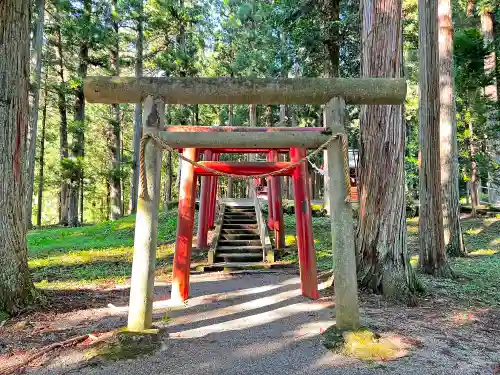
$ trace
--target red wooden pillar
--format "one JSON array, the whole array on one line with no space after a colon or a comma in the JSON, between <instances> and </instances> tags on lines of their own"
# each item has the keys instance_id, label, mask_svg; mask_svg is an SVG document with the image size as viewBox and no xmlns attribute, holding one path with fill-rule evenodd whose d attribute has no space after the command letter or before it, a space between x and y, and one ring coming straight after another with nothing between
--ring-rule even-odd
<instances>
[{"instance_id":1,"label":"red wooden pillar","mask_svg":"<svg viewBox=\"0 0 500 375\"><path fill-rule=\"evenodd\" d=\"M210 186L210 194L208 219L208 223L209 229L213 229L215 225L215 213L216 207L217 193L218 177L216 176L212 176L214 177L210 177L211 181ZM213 153L212 156L212 160L214 161L218 161L220 157L221 156L217 153Z\"/></svg>"},{"instance_id":2,"label":"red wooden pillar","mask_svg":"<svg viewBox=\"0 0 500 375\"><path fill-rule=\"evenodd\" d=\"M275 233L275 242L276 248L280 249L285 248L285 237L283 216L282 197L281 181L281 177L277 176L276 177L272 177L273 183L272 182L273 198L274 229ZM279 161L277 149L271 152L273 162L277 162Z\"/></svg>"},{"instance_id":3,"label":"red wooden pillar","mask_svg":"<svg viewBox=\"0 0 500 375\"><path fill-rule=\"evenodd\" d=\"M294 194L294 204L296 220L297 240L299 259L302 295L314 299L319 297L318 291L316 259L314 248L314 242L312 230L312 218L310 196L308 185L308 172L306 163L302 163L300 166L296 167L292 177ZM290 156L292 162L298 161L306 155L306 149L290 149Z\"/></svg>"},{"instance_id":4,"label":"red wooden pillar","mask_svg":"<svg viewBox=\"0 0 500 375\"><path fill-rule=\"evenodd\" d=\"M274 205L273 184L273 178L268 176L267 181L268 203L268 225L269 229L274 230ZM271 151L267 153L267 161L270 162L272 161L272 153Z\"/></svg>"},{"instance_id":5,"label":"red wooden pillar","mask_svg":"<svg viewBox=\"0 0 500 375\"><path fill-rule=\"evenodd\" d=\"M198 229L197 234L197 248L200 249L207 248L208 246L209 215L210 206L211 202L211 177L205 176L201 178L200 200L199 207ZM206 161L211 160L212 156L212 151L206 149L203 159Z\"/></svg>"},{"instance_id":6,"label":"red wooden pillar","mask_svg":"<svg viewBox=\"0 0 500 375\"><path fill-rule=\"evenodd\" d=\"M181 170L181 176L179 196L178 217L175 251L173 263L173 272L171 298L176 301L183 301L187 299L189 295L189 287L190 267L194 221L196 188L196 180L193 165L184 161L183 160ZM183 156L192 160L196 160L197 153L195 148L187 148L183 150Z\"/></svg>"}]
</instances>

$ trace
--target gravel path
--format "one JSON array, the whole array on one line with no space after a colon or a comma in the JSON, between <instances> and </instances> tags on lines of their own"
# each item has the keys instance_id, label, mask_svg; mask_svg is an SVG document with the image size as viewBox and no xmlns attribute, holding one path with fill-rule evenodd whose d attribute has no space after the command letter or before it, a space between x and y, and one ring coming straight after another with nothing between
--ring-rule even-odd
<instances>
[{"instance_id":1,"label":"gravel path","mask_svg":"<svg viewBox=\"0 0 500 375\"><path fill-rule=\"evenodd\" d=\"M470 347L462 345L451 348L446 338L427 333L434 332L432 324L428 328L416 327L417 322L423 320L418 315L397 332L410 333L423 344L406 358L381 365L364 363L332 353L322 345L320 334L334 322L334 301L329 297L314 302L300 296L300 280L294 272L276 273L242 274L227 276L193 276L191 298L185 309L168 311L168 321L162 324L166 331L162 338L162 349L154 355L115 362L107 362L100 365L71 371L70 367L82 360L81 353L70 353L59 358L43 369L31 370L30 374L134 375L138 374L219 375L325 374L480 374L493 374L493 362L498 356L498 341L493 342L493 350L489 352L478 346ZM394 308L384 317L383 309L367 307L362 310L365 323L385 329L393 324L401 311L416 311L403 308ZM165 315L167 301L158 301L155 310L155 321L160 321ZM157 287L158 297L168 295L169 287ZM421 325L430 325L425 320Z\"/></svg>"}]
</instances>

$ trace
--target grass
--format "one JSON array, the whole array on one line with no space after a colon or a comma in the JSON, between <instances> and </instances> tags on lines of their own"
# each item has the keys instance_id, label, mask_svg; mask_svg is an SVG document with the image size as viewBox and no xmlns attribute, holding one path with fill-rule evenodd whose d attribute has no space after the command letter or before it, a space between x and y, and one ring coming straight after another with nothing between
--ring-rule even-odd
<instances>
[{"instance_id":1,"label":"grass","mask_svg":"<svg viewBox=\"0 0 500 375\"><path fill-rule=\"evenodd\" d=\"M453 270L458 277L454 279L443 279L433 278L421 275L432 291L439 297L446 297L468 306L500 306L500 289L499 285L500 275L500 218L479 218L462 220L462 228L465 244L469 253L469 257L449 259ZM408 231L408 247L412 254L410 262L416 267L418 266L418 218L407 219Z\"/></svg>"},{"instance_id":2,"label":"grass","mask_svg":"<svg viewBox=\"0 0 500 375\"><path fill-rule=\"evenodd\" d=\"M353 331L347 331L343 332L338 330L335 326L332 326L323 333L323 344L328 348L340 354L365 361L370 361L382 362L397 359L407 355L411 345L403 342L400 337L394 336L386 336L382 337L368 329L363 328Z\"/></svg>"},{"instance_id":3,"label":"grass","mask_svg":"<svg viewBox=\"0 0 500 375\"><path fill-rule=\"evenodd\" d=\"M73 289L81 287L108 286L126 282L130 276L133 250L133 241L135 217L129 216L114 222L106 222L96 225L77 228L51 228L32 231L28 234L29 263L36 286L40 288L57 289ZM451 298L463 304L474 306L481 305L500 306L500 289L498 285L500 278L500 218L488 218L486 219L467 219L462 222L465 242L470 254L469 257L450 260L454 271L459 277L455 279L437 279L421 275L436 295ZM177 211L173 210L159 215L159 246L157 252L157 275L170 273L175 240ZM318 270L330 270L332 263L331 228L329 219L325 217L312 217ZM408 219L408 246L411 253L411 264L418 267L418 219ZM284 215L287 246L294 246L296 242L295 233L295 217L291 215ZM297 253L292 253L284 260L297 261Z\"/></svg>"},{"instance_id":4,"label":"grass","mask_svg":"<svg viewBox=\"0 0 500 375\"><path fill-rule=\"evenodd\" d=\"M36 286L41 288L62 289L77 287L83 285L99 285L113 283L124 283L130 275L131 270L135 216L131 215L115 222L106 222L96 225L77 228L55 228L35 230L28 234L28 245L29 265ZM157 262L157 268L169 268L168 264L174 250L177 215L177 211L171 211L159 215Z\"/></svg>"},{"instance_id":5,"label":"grass","mask_svg":"<svg viewBox=\"0 0 500 375\"><path fill-rule=\"evenodd\" d=\"M330 269L332 265L332 249L331 228L331 224L328 217L314 217L313 215L312 219L314 236L314 240L317 260L317 267L319 271L322 271ZM296 224L295 216L291 215L284 215L285 231L285 241L288 246L296 246ZM285 260L298 262L298 253L292 253Z\"/></svg>"},{"instance_id":6,"label":"grass","mask_svg":"<svg viewBox=\"0 0 500 375\"><path fill-rule=\"evenodd\" d=\"M450 259L453 270L458 277L454 279L438 279L420 275L429 287L430 291L440 297L447 297L469 306L500 306L500 218L479 218L462 220L462 226L465 243L470 255L470 257ZM332 264L332 252L329 219L324 217L312 217L317 259L317 266L319 271L331 269ZM410 262L418 271L418 218L407 219L408 235L408 248L411 254ZM293 216L285 215L286 242L292 246L295 242L295 220ZM296 252L286 258L290 261L298 261Z\"/></svg>"}]
</instances>

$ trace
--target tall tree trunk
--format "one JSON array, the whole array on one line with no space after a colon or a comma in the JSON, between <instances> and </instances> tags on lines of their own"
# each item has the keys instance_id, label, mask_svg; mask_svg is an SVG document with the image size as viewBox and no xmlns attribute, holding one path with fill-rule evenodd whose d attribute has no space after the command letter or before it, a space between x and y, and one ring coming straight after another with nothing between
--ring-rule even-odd
<instances>
[{"instance_id":1,"label":"tall tree trunk","mask_svg":"<svg viewBox=\"0 0 500 375\"><path fill-rule=\"evenodd\" d=\"M134 119L133 148L132 178L130 192L130 212L135 213L137 209L138 190L139 178L139 157L140 143L142 132L142 103L137 103L135 106ZM137 18L137 28L136 51L135 74L136 77L141 77L143 74L143 0L138 1Z\"/></svg>"},{"instance_id":2,"label":"tall tree trunk","mask_svg":"<svg viewBox=\"0 0 500 375\"><path fill-rule=\"evenodd\" d=\"M470 139L469 144L470 152L471 174L470 187L470 191L472 211L471 213L472 217L476 217L477 211L477 206L479 205L478 194L478 174L476 156L476 142L474 138L473 126L470 120L468 126L469 124Z\"/></svg>"},{"instance_id":3,"label":"tall tree trunk","mask_svg":"<svg viewBox=\"0 0 500 375\"><path fill-rule=\"evenodd\" d=\"M166 211L169 209L169 204L172 199L172 155L170 151L167 151L165 157L166 155L165 172L164 192L163 201L163 210ZM169 110L169 106L167 103L165 106L165 126L168 126L170 123Z\"/></svg>"},{"instance_id":4,"label":"tall tree trunk","mask_svg":"<svg viewBox=\"0 0 500 375\"><path fill-rule=\"evenodd\" d=\"M340 8L340 0L323 0L323 21L327 28L326 33L325 33L328 37L325 41L325 43L328 59L329 66L327 68L327 74L331 77L339 77L340 57L340 30L339 26Z\"/></svg>"},{"instance_id":5,"label":"tall tree trunk","mask_svg":"<svg viewBox=\"0 0 500 375\"><path fill-rule=\"evenodd\" d=\"M2 132L0 138L0 202L0 310L15 314L27 302L33 288L30 278L27 261L26 229L25 220L24 192L26 181L26 167L24 159L29 125L29 98L30 26L30 0L5 0L0 3L0 71L2 75L0 86L0 124L2 124Z\"/></svg>"},{"instance_id":6,"label":"tall tree trunk","mask_svg":"<svg viewBox=\"0 0 500 375\"><path fill-rule=\"evenodd\" d=\"M493 77L491 84L485 87L485 96L494 103L489 112L487 118L487 127L492 130L498 120L498 93L497 89L498 85L497 78L498 72L496 64L497 57L496 54L496 49L498 45L495 41L495 29L498 27L495 23L495 15L493 9L486 7L481 14L481 28L484 38L484 44L490 48L492 52L485 57L484 66L485 75ZM486 153L496 162L500 162L500 155L497 154L498 144L498 139L485 139L484 144ZM488 197L490 202L495 202L497 197L496 190L500 187L494 182L495 172L489 169L487 182L488 192Z\"/></svg>"},{"instance_id":7,"label":"tall tree trunk","mask_svg":"<svg viewBox=\"0 0 500 375\"><path fill-rule=\"evenodd\" d=\"M409 260L407 245L405 205L404 161L406 130L403 120L403 106L362 106L360 118L359 183L359 222L357 235L358 279L361 286L392 299L403 300L411 300L419 285ZM362 5L362 77L402 77L402 0L363 0Z\"/></svg>"},{"instance_id":8,"label":"tall tree trunk","mask_svg":"<svg viewBox=\"0 0 500 375\"><path fill-rule=\"evenodd\" d=\"M475 0L467 0L466 15L468 17L472 17L474 16L475 4Z\"/></svg>"},{"instance_id":9,"label":"tall tree trunk","mask_svg":"<svg viewBox=\"0 0 500 375\"><path fill-rule=\"evenodd\" d=\"M74 118L75 124L73 142L71 149L74 160L76 160L72 167L69 190L69 199L68 224L71 226L79 226L78 207L79 199L84 196L82 193L80 197L80 189L84 189L81 183L83 176L83 166L80 164L84 156L85 110L85 98L83 88L83 81L87 75L89 51L88 39L88 35L84 35L83 39L79 48L79 55L78 78L82 81L76 89L75 97ZM90 25L91 5L91 0L84 0L83 7L82 20L86 25ZM82 202L79 203L83 206Z\"/></svg>"},{"instance_id":10,"label":"tall tree trunk","mask_svg":"<svg viewBox=\"0 0 500 375\"><path fill-rule=\"evenodd\" d=\"M322 8L323 18L323 22L327 28L327 32L324 33L329 36L325 41L325 45L327 57L327 64L324 69L327 77L339 77L340 57L340 31L339 27L340 7L340 0L323 0ZM329 193L328 174L324 173L324 208L328 215L331 215L329 197ZM328 169L327 154L324 150L323 157L323 167L326 172Z\"/></svg>"},{"instance_id":11,"label":"tall tree trunk","mask_svg":"<svg viewBox=\"0 0 500 375\"><path fill-rule=\"evenodd\" d=\"M440 104L440 153L443 223L445 251L452 256L462 256L466 255L465 247L462 234L460 220L459 190L458 179L458 153L453 74L453 30L451 0L439 0L439 82Z\"/></svg>"},{"instance_id":12,"label":"tall tree trunk","mask_svg":"<svg viewBox=\"0 0 500 375\"><path fill-rule=\"evenodd\" d=\"M59 135L60 141L60 162L62 175L59 202L59 221L61 225L68 225L69 199L68 200L69 184L71 172L67 162L69 156L68 137L68 123L67 114L66 91L66 86L64 69L63 50L63 43L58 19L56 19L55 26L55 38L54 42L57 59L57 66L56 70L59 82L57 89L58 102L57 102L60 119Z\"/></svg>"},{"instance_id":13,"label":"tall tree trunk","mask_svg":"<svg viewBox=\"0 0 500 375\"><path fill-rule=\"evenodd\" d=\"M419 263L423 272L434 275L451 276L451 269L447 261L444 243L443 218L441 192L440 148L440 135L439 120L440 116L439 73L437 68L439 63L438 50L438 13L437 0L419 0L418 6L419 10L419 39L420 75L419 88L420 92L419 101L419 137L421 161L420 170L420 192L419 197L420 205L419 232L420 254Z\"/></svg>"},{"instance_id":14,"label":"tall tree trunk","mask_svg":"<svg viewBox=\"0 0 500 375\"><path fill-rule=\"evenodd\" d=\"M169 208L169 204L172 200L172 156L171 152L167 152L166 155L165 174L164 197L163 201L164 203L164 211L168 210Z\"/></svg>"},{"instance_id":15,"label":"tall tree trunk","mask_svg":"<svg viewBox=\"0 0 500 375\"><path fill-rule=\"evenodd\" d=\"M109 182L110 188L110 201L111 211L110 220L116 220L123 217L121 197L121 113L119 104L112 104L112 110L114 117L110 122L110 128L108 132L108 144L111 163L110 168ZM115 40L111 52L111 60L114 76L120 76L119 47L119 26L117 18L117 0L112 0L111 5L111 12L112 24Z\"/></svg>"},{"instance_id":16,"label":"tall tree trunk","mask_svg":"<svg viewBox=\"0 0 500 375\"><path fill-rule=\"evenodd\" d=\"M185 61L184 58L186 50L186 27L183 20L180 21L178 38L177 40L180 47L183 58L182 60ZM180 192L180 188L182 167L182 161L179 154L178 163L178 170L176 183L177 187L177 191ZM186 105L181 105L181 112L180 125L187 125L187 116L185 116L186 109ZM181 66L180 77L186 77L186 66ZM179 0L179 9L184 10L184 0Z\"/></svg>"},{"instance_id":17,"label":"tall tree trunk","mask_svg":"<svg viewBox=\"0 0 500 375\"><path fill-rule=\"evenodd\" d=\"M29 229L32 225L32 205L34 185L36 146L40 90L42 67L42 54L43 40L45 0L36 0L36 6L37 10L36 13L34 43L33 54L32 58L36 61L34 81L32 86L33 94L33 105L31 109L31 125L28 132L27 161L27 172L26 195L25 203L26 211L26 223Z\"/></svg>"},{"instance_id":18,"label":"tall tree trunk","mask_svg":"<svg viewBox=\"0 0 500 375\"><path fill-rule=\"evenodd\" d=\"M85 223L84 222L84 180L83 169L82 172L80 180L80 187L79 191L80 195L79 202L80 206L79 209L80 219L79 219L81 224Z\"/></svg>"},{"instance_id":19,"label":"tall tree trunk","mask_svg":"<svg viewBox=\"0 0 500 375\"><path fill-rule=\"evenodd\" d=\"M47 112L48 100L47 96L48 92L48 74L46 73L44 93L44 104L42 114L42 124L40 144L39 169L39 176L38 195L37 219L36 223L37 227L41 227L41 220L43 209L43 200L44 178L44 173L45 151L45 142L46 124Z\"/></svg>"}]
</instances>

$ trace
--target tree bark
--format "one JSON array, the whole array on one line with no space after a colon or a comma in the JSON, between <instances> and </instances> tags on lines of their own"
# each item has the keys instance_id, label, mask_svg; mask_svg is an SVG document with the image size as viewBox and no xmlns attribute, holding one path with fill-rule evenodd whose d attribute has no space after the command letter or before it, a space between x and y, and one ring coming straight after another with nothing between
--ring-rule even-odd
<instances>
[{"instance_id":1,"label":"tree bark","mask_svg":"<svg viewBox=\"0 0 500 375\"><path fill-rule=\"evenodd\" d=\"M327 66L325 66L325 75L331 78L339 76L340 56L340 32L339 28L340 4L340 0L323 0L323 12L324 24L327 25L328 30L327 34L329 37L325 40L325 44L328 61ZM323 198L325 211L329 216L331 213L329 198L329 191L328 174L326 173L323 178L324 182L324 194ZM323 154L323 167L326 172L328 170L328 159L325 151Z\"/></svg>"},{"instance_id":2,"label":"tree bark","mask_svg":"<svg viewBox=\"0 0 500 375\"><path fill-rule=\"evenodd\" d=\"M447 261L444 243L443 219L441 189L439 117L440 119L439 70L435 68L439 66L438 35L438 8L437 0L419 0L418 6L419 10L419 43L420 73L419 88L420 92L419 101L419 137L421 161L419 176L420 180L420 192L419 199L420 203L419 234L420 253L419 264L423 272L434 275L447 276L451 275L451 269Z\"/></svg>"},{"instance_id":3,"label":"tree bark","mask_svg":"<svg viewBox=\"0 0 500 375\"><path fill-rule=\"evenodd\" d=\"M48 91L48 84L47 80L48 78L46 73L44 93L44 105L42 113L42 124L40 144L39 170L39 176L38 195L37 219L36 223L37 227L41 227L41 221L43 209L43 200L44 178L45 149L45 144L46 122L47 115L48 97L47 99Z\"/></svg>"},{"instance_id":4,"label":"tree bark","mask_svg":"<svg viewBox=\"0 0 500 375\"><path fill-rule=\"evenodd\" d=\"M404 163L406 128L403 122L403 109L400 104L390 106L362 106L360 117L359 184L359 222L357 234L358 280L361 287L383 295L391 299L407 301L412 300L414 294L420 287L409 260L406 229ZM402 0L363 0L362 5L362 42L362 75L369 77L402 77Z\"/></svg>"},{"instance_id":5,"label":"tree bark","mask_svg":"<svg viewBox=\"0 0 500 375\"><path fill-rule=\"evenodd\" d=\"M471 214L472 217L476 217L477 211L477 206L479 205L478 194L478 177L477 162L475 158L476 156L476 142L474 138L474 135L472 122L469 122L470 141L469 142L470 154L471 174L470 187L471 205L472 209Z\"/></svg>"},{"instance_id":6,"label":"tree bark","mask_svg":"<svg viewBox=\"0 0 500 375\"><path fill-rule=\"evenodd\" d=\"M32 115L31 120L31 124L28 135L27 158L27 173L26 196L25 204L26 210L26 223L29 229L32 225L32 211L35 169L35 163L38 121L38 116L42 67L42 54L43 40L45 0L37 0L36 3L37 12L36 13L34 43L33 54L32 58L36 62L34 80L32 89L33 91L33 105L31 111Z\"/></svg>"},{"instance_id":7,"label":"tree bark","mask_svg":"<svg viewBox=\"0 0 500 375\"><path fill-rule=\"evenodd\" d=\"M140 101L135 104L134 121L133 146L132 181L131 179L130 198L130 213L136 213L137 207L139 176L139 157L140 143L142 132L142 104ZM143 75L143 15L144 11L143 0L138 1L137 14L138 12L137 23L136 56L135 69L135 76L138 78Z\"/></svg>"},{"instance_id":8,"label":"tree bark","mask_svg":"<svg viewBox=\"0 0 500 375\"><path fill-rule=\"evenodd\" d=\"M59 198L59 223L62 225L68 225L68 220L69 202L68 198L70 169L67 164L67 159L69 155L68 140L68 124L67 115L66 92L66 86L64 69L63 50L63 44L61 32L58 19L55 20L55 38L50 41L54 44L57 62L56 71L58 77L59 83L56 89L58 99L57 103L60 119L59 133L60 145L59 154L60 152L61 176L61 184Z\"/></svg>"},{"instance_id":9,"label":"tree bark","mask_svg":"<svg viewBox=\"0 0 500 375\"><path fill-rule=\"evenodd\" d=\"M84 155L85 111L85 97L83 88L83 84L79 84L75 91L74 119L75 123L72 147L71 148L72 155L75 161L72 165L71 172L69 190L68 194L69 198L68 225L73 226L79 226L78 208L80 198L83 198L83 194L80 195L80 189L84 189L81 183L83 176L83 169L82 162ZM87 75L89 51L88 35L84 35L79 48L79 55L78 76L82 83ZM89 25L91 12L91 0L84 0L83 4L82 23ZM80 203L83 207L82 201Z\"/></svg>"},{"instance_id":10,"label":"tree bark","mask_svg":"<svg viewBox=\"0 0 500 375\"><path fill-rule=\"evenodd\" d=\"M466 252L461 229L460 215L458 175L458 153L456 119L453 74L453 30L451 0L439 0L439 78L440 112L440 160L444 241L445 251L452 256L465 256Z\"/></svg>"},{"instance_id":11,"label":"tree bark","mask_svg":"<svg viewBox=\"0 0 500 375\"><path fill-rule=\"evenodd\" d=\"M498 119L498 86L499 82L497 80L499 72L496 65L497 60L496 51L499 43L495 43L495 28L499 28L495 23L495 15L491 8L485 8L481 16L481 29L483 33L485 45L492 51L485 57L484 64L485 76L493 76L491 84L485 87L484 92L486 97L494 104L487 115L487 127L493 129ZM488 202L495 202L497 198L496 189L500 188L495 182L495 172L488 168L487 188L488 186ZM498 139L484 139L485 151L494 162L500 162L500 156L497 152L498 148Z\"/></svg>"},{"instance_id":12,"label":"tree bark","mask_svg":"<svg viewBox=\"0 0 500 375\"><path fill-rule=\"evenodd\" d=\"M5 0L0 3L0 115L2 130L0 138L0 184L0 311L15 313L19 311L31 296L33 287L28 269L26 237L27 231L25 219L26 212L24 202L26 183L25 155L29 124L29 100L28 96L30 83L29 79L30 45L30 0Z\"/></svg>"},{"instance_id":13,"label":"tree bark","mask_svg":"<svg viewBox=\"0 0 500 375\"><path fill-rule=\"evenodd\" d=\"M108 144L110 159L109 187L110 193L110 220L117 220L123 216L121 196L122 196L121 189L121 113L119 104L112 104L112 110L114 117L109 121L108 140ZM117 18L117 0L112 0L111 5L111 22L115 39L111 51L111 62L113 67L114 75L120 76L119 43L119 26Z\"/></svg>"},{"instance_id":14,"label":"tree bark","mask_svg":"<svg viewBox=\"0 0 500 375\"><path fill-rule=\"evenodd\" d=\"M170 151L166 152L165 175L164 189L163 204L163 210L167 212L169 208L169 204L172 200L172 155ZM167 103L165 106L165 124L167 127L170 123L169 112L169 106Z\"/></svg>"},{"instance_id":15,"label":"tree bark","mask_svg":"<svg viewBox=\"0 0 500 375\"><path fill-rule=\"evenodd\" d=\"M472 17L474 16L475 4L475 0L467 0L466 15L468 17Z\"/></svg>"},{"instance_id":16,"label":"tree bark","mask_svg":"<svg viewBox=\"0 0 500 375\"><path fill-rule=\"evenodd\" d=\"M327 72L328 76L332 78L339 76L340 56L340 31L339 27L340 5L340 0L323 0L322 8L323 20L326 30L325 34L328 36L325 41L326 50L329 64L328 63Z\"/></svg>"}]
</instances>

